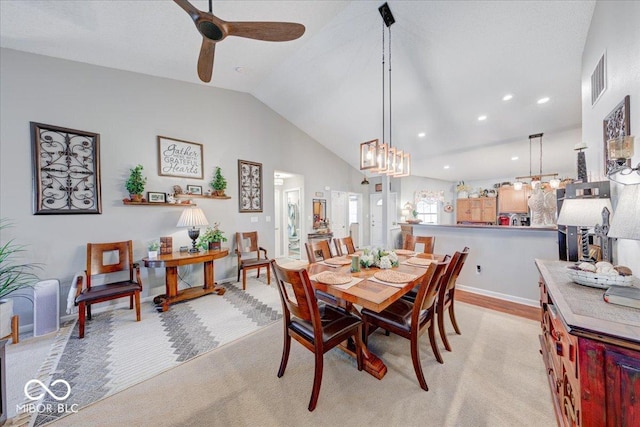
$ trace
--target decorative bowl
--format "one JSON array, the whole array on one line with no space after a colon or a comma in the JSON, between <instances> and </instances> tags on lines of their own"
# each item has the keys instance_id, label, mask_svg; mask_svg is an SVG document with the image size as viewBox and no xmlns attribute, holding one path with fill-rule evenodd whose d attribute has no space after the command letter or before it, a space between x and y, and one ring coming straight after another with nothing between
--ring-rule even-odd
<instances>
[{"instance_id":1,"label":"decorative bowl","mask_svg":"<svg viewBox=\"0 0 640 427\"><path fill-rule=\"evenodd\" d=\"M604 289L606 289L613 285L622 286L632 286L636 278L633 276L609 275L581 270L576 267L567 267L567 273L570 279L576 283L586 286Z\"/></svg>"}]
</instances>

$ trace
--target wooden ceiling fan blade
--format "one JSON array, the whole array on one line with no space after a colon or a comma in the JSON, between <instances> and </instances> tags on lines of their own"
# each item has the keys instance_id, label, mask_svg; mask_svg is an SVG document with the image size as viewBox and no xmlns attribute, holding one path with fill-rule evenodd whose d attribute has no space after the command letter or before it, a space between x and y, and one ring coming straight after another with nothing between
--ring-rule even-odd
<instances>
[{"instance_id":1,"label":"wooden ceiling fan blade","mask_svg":"<svg viewBox=\"0 0 640 427\"><path fill-rule=\"evenodd\" d=\"M186 0L175 0L173 1L177 4L189 14L194 20L198 18L200 16L201 12L188 1Z\"/></svg>"},{"instance_id":2,"label":"wooden ceiling fan blade","mask_svg":"<svg viewBox=\"0 0 640 427\"><path fill-rule=\"evenodd\" d=\"M305 31L304 25L298 23L278 22L225 22L225 27L229 36L234 36L266 41L289 41L294 40L302 36Z\"/></svg>"},{"instance_id":3,"label":"wooden ceiling fan blade","mask_svg":"<svg viewBox=\"0 0 640 427\"><path fill-rule=\"evenodd\" d=\"M210 82L212 77L213 67L215 48L215 42L203 36L203 40L197 66L199 78L204 82Z\"/></svg>"}]
</instances>

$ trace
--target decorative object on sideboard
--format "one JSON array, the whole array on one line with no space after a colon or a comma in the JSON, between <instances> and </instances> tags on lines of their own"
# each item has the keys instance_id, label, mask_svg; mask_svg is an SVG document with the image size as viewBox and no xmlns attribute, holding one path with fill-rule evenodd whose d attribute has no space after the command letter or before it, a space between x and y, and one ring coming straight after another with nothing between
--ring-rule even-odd
<instances>
[{"instance_id":1,"label":"decorative object on sideboard","mask_svg":"<svg viewBox=\"0 0 640 427\"><path fill-rule=\"evenodd\" d=\"M192 247L188 252L195 253L199 252L196 241L200 235L200 226L208 226L209 224L204 213L201 209L194 206L190 206L183 211L176 226L179 227L188 227L188 234L192 241Z\"/></svg>"},{"instance_id":2,"label":"decorative object on sideboard","mask_svg":"<svg viewBox=\"0 0 640 427\"><path fill-rule=\"evenodd\" d=\"M158 255L158 251L160 246L159 242L154 240L154 241L149 242L147 246L148 250L148 258L151 259L156 259Z\"/></svg>"},{"instance_id":3,"label":"decorative object on sideboard","mask_svg":"<svg viewBox=\"0 0 640 427\"><path fill-rule=\"evenodd\" d=\"M96 133L77 130L34 122L30 122L31 128L33 163L33 211L34 215L53 214L101 214L101 205L100 157L99 153L100 135Z\"/></svg>"},{"instance_id":4,"label":"decorative object on sideboard","mask_svg":"<svg viewBox=\"0 0 640 427\"><path fill-rule=\"evenodd\" d=\"M199 237L198 242L199 247L205 250L217 250L221 249L221 242L225 242L228 240L224 235L224 231L219 229L219 223L215 222L213 227L207 227L206 231Z\"/></svg>"},{"instance_id":5,"label":"decorative object on sideboard","mask_svg":"<svg viewBox=\"0 0 640 427\"><path fill-rule=\"evenodd\" d=\"M142 197L147 180L147 178L142 175L143 166L139 164L130 170L129 178L126 180L125 187L129 193L129 197L131 202L140 202L147 201Z\"/></svg>"},{"instance_id":6,"label":"decorative object on sideboard","mask_svg":"<svg viewBox=\"0 0 640 427\"><path fill-rule=\"evenodd\" d=\"M624 166L631 167L630 157L625 160L622 165L617 164L617 157L610 157L609 147L608 143L612 139L631 135L630 124L630 97L628 94L620 103L616 105L612 111L604 118L603 123L604 151L604 170L609 171L613 168Z\"/></svg>"},{"instance_id":7,"label":"decorative object on sideboard","mask_svg":"<svg viewBox=\"0 0 640 427\"><path fill-rule=\"evenodd\" d=\"M161 237L160 240L160 253L161 255L166 254L170 254L173 252L172 247L172 237L168 236L169 237Z\"/></svg>"},{"instance_id":8,"label":"decorative object on sideboard","mask_svg":"<svg viewBox=\"0 0 640 427\"><path fill-rule=\"evenodd\" d=\"M259 212L263 212L262 201L262 165L263 164L239 159L238 164L239 212L244 213Z\"/></svg>"},{"instance_id":9,"label":"decorative object on sideboard","mask_svg":"<svg viewBox=\"0 0 640 427\"><path fill-rule=\"evenodd\" d=\"M568 199L564 200L557 222L558 225L575 226L579 228L579 233L581 244L581 257L580 261L590 261L588 235L589 228L594 227L602 221L601 227L604 229L608 228L608 223L612 210L611 204L609 198L583 198L581 199ZM607 236L601 236L601 249L603 245L608 248ZM603 255L608 258L608 250Z\"/></svg>"},{"instance_id":10,"label":"decorative object on sideboard","mask_svg":"<svg viewBox=\"0 0 640 427\"><path fill-rule=\"evenodd\" d=\"M214 177L210 183L211 188L214 190L214 195L221 197L225 196L225 190L227 186L227 182L223 175L219 166L216 166L214 173ZM275 186L275 179L274 184Z\"/></svg>"},{"instance_id":11,"label":"decorative object on sideboard","mask_svg":"<svg viewBox=\"0 0 640 427\"><path fill-rule=\"evenodd\" d=\"M620 194L614 218L612 219L608 235L611 238L636 240L640 240L640 184L625 185L621 194Z\"/></svg>"},{"instance_id":12,"label":"decorative object on sideboard","mask_svg":"<svg viewBox=\"0 0 640 427\"><path fill-rule=\"evenodd\" d=\"M567 267L567 274L572 281L578 284L595 288L606 289L612 286L633 286L637 279L632 275L632 271L627 266L614 266L608 262L602 261L595 264L587 262L577 263L576 265Z\"/></svg>"},{"instance_id":13,"label":"decorative object on sideboard","mask_svg":"<svg viewBox=\"0 0 640 427\"><path fill-rule=\"evenodd\" d=\"M391 58L391 25L396 22L387 2L378 8L382 18L382 108L382 132L381 143L376 139L364 142L360 144L360 170L369 170L376 173L393 177L405 177L411 175L411 155L407 152L393 147L392 140L392 117ZM388 45L389 49L388 59L389 63L388 73L389 119L389 128L388 143L384 142L386 138L385 129L385 97L386 93L385 88L385 25L389 35Z\"/></svg>"}]
</instances>

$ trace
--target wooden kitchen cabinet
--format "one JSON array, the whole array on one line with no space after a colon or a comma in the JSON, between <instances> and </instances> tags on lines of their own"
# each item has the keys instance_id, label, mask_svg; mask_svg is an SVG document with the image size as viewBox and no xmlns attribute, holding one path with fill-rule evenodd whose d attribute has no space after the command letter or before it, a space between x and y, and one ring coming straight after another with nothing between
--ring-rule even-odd
<instances>
[{"instance_id":1,"label":"wooden kitchen cabinet","mask_svg":"<svg viewBox=\"0 0 640 427\"><path fill-rule=\"evenodd\" d=\"M565 271L570 262L535 260L540 274L540 300L542 312L540 343L558 426L613 426L620 427L640 425L640 310L606 303L602 298L603 290L574 284L568 277Z\"/></svg>"},{"instance_id":2,"label":"wooden kitchen cabinet","mask_svg":"<svg viewBox=\"0 0 640 427\"><path fill-rule=\"evenodd\" d=\"M528 200L531 194L531 187L528 185L523 185L522 190L516 190L511 186L503 186L498 189L498 213L528 213Z\"/></svg>"},{"instance_id":3,"label":"wooden kitchen cabinet","mask_svg":"<svg viewBox=\"0 0 640 427\"><path fill-rule=\"evenodd\" d=\"M496 198L468 198L466 199L457 199L456 219L457 223L480 223L495 224L497 215L496 208Z\"/></svg>"}]
</instances>

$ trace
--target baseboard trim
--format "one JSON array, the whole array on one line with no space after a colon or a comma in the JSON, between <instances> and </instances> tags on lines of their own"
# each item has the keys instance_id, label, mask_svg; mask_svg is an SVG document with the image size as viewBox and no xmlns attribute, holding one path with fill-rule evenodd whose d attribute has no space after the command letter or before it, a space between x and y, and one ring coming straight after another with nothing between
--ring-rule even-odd
<instances>
[{"instance_id":1,"label":"baseboard trim","mask_svg":"<svg viewBox=\"0 0 640 427\"><path fill-rule=\"evenodd\" d=\"M499 293L466 286L457 284L455 296L457 301L459 301L489 309L533 320L537 321L541 321L541 311L539 306L539 302L531 300Z\"/></svg>"}]
</instances>

